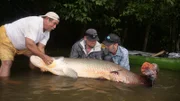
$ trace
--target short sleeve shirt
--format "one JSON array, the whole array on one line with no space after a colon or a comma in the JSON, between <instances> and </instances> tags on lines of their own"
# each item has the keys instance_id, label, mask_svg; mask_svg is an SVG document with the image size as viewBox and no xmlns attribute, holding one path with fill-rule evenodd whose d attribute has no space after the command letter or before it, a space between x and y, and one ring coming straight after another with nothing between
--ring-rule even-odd
<instances>
[{"instance_id":1,"label":"short sleeve shirt","mask_svg":"<svg viewBox=\"0 0 180 101\"><path fill-rule=\"evenodd\" d=\"M49 40L50 34L51 33L47 31L43 32L43 18L39 16L31 16L23 18L22 18L18 20L8 24L5 24L5 27L7 35L11 41L15 48L19 50L26 49L25 40L25 38L29 38L35 42L37 45L37 43L41 43L45 45L46 45L48 40Z\"/></svg>"}]
</instances>

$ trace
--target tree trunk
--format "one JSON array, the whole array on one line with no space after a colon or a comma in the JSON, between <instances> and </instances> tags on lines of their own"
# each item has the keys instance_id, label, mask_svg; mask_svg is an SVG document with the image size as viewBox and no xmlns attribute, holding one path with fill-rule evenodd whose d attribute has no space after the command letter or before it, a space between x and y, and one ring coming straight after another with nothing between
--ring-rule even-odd
<instances>
[{"instance_id":1,"label":"tree trunk","mask_svg":"<svg viewBox=\"0 0 180 101\"><path fill-rule=\"evenodd\" d=\"M177 35L176 47L176 51L179 52L180 52L180 32L179 27L180 29L179 23L177 23L178 22L180 22L179 20L176 22L176 25L177 25L177 29L175 30L177 30L176 35L177 33L176 37Z\"/></svg>"},{"instance_id":2,"label":"tree trunk","mask_svg":"<svg viewBox=\"0 0 180 101\"><path fill-rule=\"evenodd\" d=\"M178 38L176 44L176 51L179 52L180 50L180 35L179 33Z\"/></svg>"},{"instance_id":3,"label":"tree trunk","mask_svg":"<svg viewBox=\"0 0 180 101\"><path fill-rule=\"evenodd\" d=\"M127 36L127 34L128 28L125 28L123 35L122 41L121 45L123 45Z\"/></svg>"},{"instance_id":4,"label":"tree trunk","mask_svg":"<svg viewBox=\"0 0 180 101\"><path fill-rule=\"evenodd\" d=\"M171 30L171 38L170 36L171 40L171 50L169 50L173 52L176 51L176 42L177 38L176 34L177 32L176 27L177 29L176 20L174 19L172 19Z\"/></svg>"},{"instance_id":5,"label":"tree trunk","mask_svg":"<svg viewBox=\"0 0 180 101\"><path fill-rule=\"evenodd\" d=\"M81 28L80 35L79 39L83 38L86 30L87 30L86 25L84 23Z\"/></svg>"},{"instance_id":6,"label":"tree trunk","mask_svg":"<svg viewBox=\"0 0 180 101\"><path fill-rule=\"evenodd\" d=\"M147 47L148 39L151 26L151 24L147 24L149 25L146 27L145 33L145 37L144 42L143 51L146 51Z\"/></svg>"}]
</instances>

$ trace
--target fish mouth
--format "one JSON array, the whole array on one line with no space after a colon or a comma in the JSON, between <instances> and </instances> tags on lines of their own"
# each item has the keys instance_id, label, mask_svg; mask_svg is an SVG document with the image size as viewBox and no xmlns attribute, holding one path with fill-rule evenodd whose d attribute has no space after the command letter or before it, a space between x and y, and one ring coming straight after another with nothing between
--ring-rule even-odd
<instances>
[{"instance_id":1,"label":"fish mouth","mask_svg":"<svg viewBox=\"0 0 180 101\"><path fill-rule=\"evenodd\" d=\"M42 72L48 71L56 75L59 75L58 71L59 73L59 71L53 68L56 66L56 62L53 61L53 63L49 65L46 65L43 60L39 57L38 56L32 55L30 58L30 62L35 66L39 68Z\"/></svg>"}]
</instances>

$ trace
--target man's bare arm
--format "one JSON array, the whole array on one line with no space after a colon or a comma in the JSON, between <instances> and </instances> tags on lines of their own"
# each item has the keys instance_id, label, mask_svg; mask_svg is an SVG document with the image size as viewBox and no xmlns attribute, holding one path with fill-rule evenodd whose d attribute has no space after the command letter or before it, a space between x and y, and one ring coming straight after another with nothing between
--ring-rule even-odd
<instances>
[{"instance_id":1,"label":"man's bare arm","mask_svg":"<svg viewBox=\"0 0 180 101\"><path fill-rule=\"evenodd\" d=\"M45 53L45 45L41 44L43 43L38 43L38 48L41 52Z\"/></svg>"},{"instance_id":2,"label":"man's bare arm","mask_svg":"<svg viewBox=\"0 0 180 101\"><path fill-rule=\"evenodd\" d=\"M42 52L41 51L37 46L34 41L28 38L25 38L26 43L26 47L34 54L42 58L45 63L49 65L50 64L53 62L53 59L47 55Z\"/></svg>"}]
</instances>

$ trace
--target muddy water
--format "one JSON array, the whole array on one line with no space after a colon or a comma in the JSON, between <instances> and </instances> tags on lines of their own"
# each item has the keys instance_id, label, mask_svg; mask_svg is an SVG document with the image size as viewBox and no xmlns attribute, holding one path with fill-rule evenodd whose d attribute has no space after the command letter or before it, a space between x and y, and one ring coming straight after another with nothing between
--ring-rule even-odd
<instances>
[{"instance_id":1,"label":"muddy water","mask_svg":"<svg viewBox=\"0 0 180 101\"><path fill-rule=\"evenodd\" d=\"M73 79L72 78L56 76L49 73L42 73L38 71L33 71L28 68L27 62L25 62L21 61L16 61L13 65L11 75L8 79L0 79L0 101L180 101L180 76L179 72L172 71L166 70L160 70L158 78L155 85L151 89L143 86L136 86L113 82L109 81L105 81L92 79L83 78ZM139 69L138 66L131 66L131 71L139 73Z\"/></svg>"}]
</instances>

